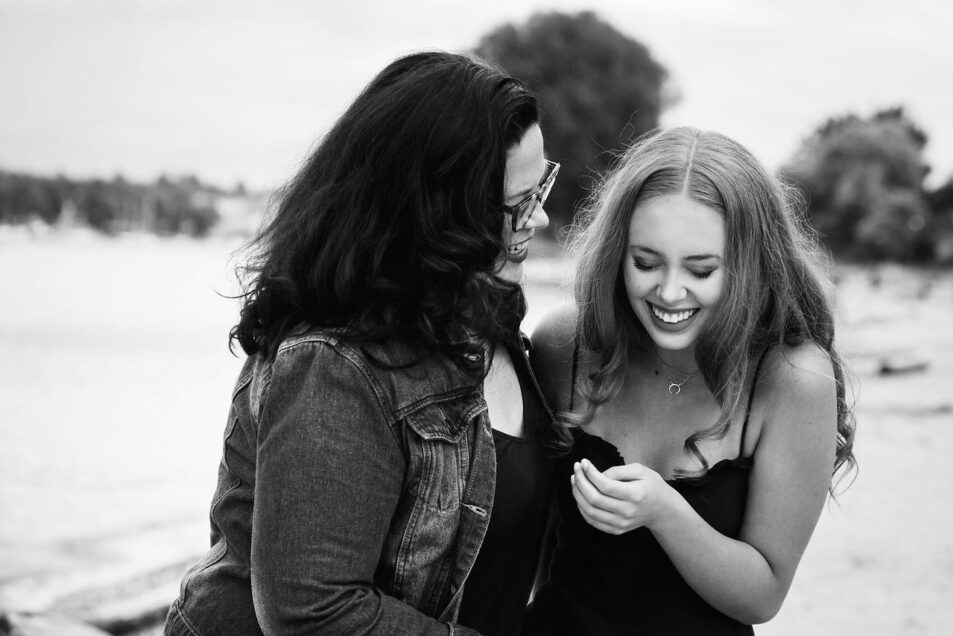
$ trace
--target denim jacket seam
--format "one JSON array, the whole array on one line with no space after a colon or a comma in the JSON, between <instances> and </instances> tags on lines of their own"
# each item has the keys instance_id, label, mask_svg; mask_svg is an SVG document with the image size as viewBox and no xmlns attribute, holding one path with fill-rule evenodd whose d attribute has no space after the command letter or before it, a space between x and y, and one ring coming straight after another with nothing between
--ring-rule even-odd
<instances>
[{"instance_id":1,"label":"denim jacket seam","mask_svg":"<svg viewBox=\"0 0 953 636\"><path fill-rule=\"evenodd\" d=\"M244 390L253 380L256 371L254 367L243 369L237 380L233 389L231 397L234 400L236 396Z\"/></svg>"},{"instance_id":2,"label":"denim jacket seam","mask_svg":"<svg viewBox=\"0 0 953 636\"><path fill-rule=\"evenodd\" d=\"M357 368L373 390L388 424L392 427L409 416L429 406L456 400L478 390L475 384L462 384L448 390L432 393L420 398L409 404L398 407L391 402L378 377L367 366L363 355L352 347L341 342L339 338L321 333L313 333L286 340L279 348L279 354L304 345L326 344L331 350L349 361Z\"/></svg>"},{"instance_id":3,"label":"denim jacket seam","mask_svg":"<svg viewBox=\"0 0 953 636\"><path fill-rule=\"evenodd\" d=\"M389 407L387 397L378 380L361 363L362 358L359 353L347 346L342 346L338 338L333 337L322 334L309 334L305 336L299 336L286 341L279 347L277 355L290 352L301 346L308 346L327 350L343 360L345 360L359 372L375 396L379 410L390 430L395 442L400 446L399 436L394 429L398 420L395 416L394 409ZM262 388L263 393L259 408L262 409L266 398L264 392L270 387L271 373L269 368L266 386Z\"/></svg>"},{"instance_id":4,"label":"denim jacket seam","mask_svg":"<svg viewBox=\"0 0 953 636\"><path fill-rule=\"evenodd\" d=\"M256 431L258 429L265 401L271 386L272 370L270 365L262 372L264 376L251 404L251 415Z\"/></svg>"},{"instance_id":5,"label":"denim jacket seam","mask_svg":"<svg viewBox=\"0 0 953 636\"><path fill-rule=\"evenodd\" d=\"M278 354L287 353L301 346L327 347L329 351L348 361L364 378L376 397L380 411L390 429L396 443L403 448L401 437L403 427L408 426L407 418L430 406L455 401L480 390L477 386L470 384L462 384L446 391L432 393L398 409L384 388L380 379L367 365L364 355L358 350L325 333L311 333L287 340L279 347ZM469 420L486 408L483 400L465 413L465 419ZM263 408L263 404L266 398L264 393L270 385L270 367L268 367L268 377L263 386L259 409Z\"/></svg>"},{"instance_id":6,"label":"denim jacket seam","mask_svg":"<svg viewBox=\"0 0 953 636\"><path fill-rule=\"evenodd\" d=\"M226 489L223 490L212 502L209 510L214 511L221 502L234 490L241 484L241 480L236 477L233 484Z\"/></svg>"},{"instance_id":7,"label":"denim jacket seam","mask_svg":"<svg viewBox=\"0 0 953 636\"><path fill-rule=\"evenodd\" d=\"M323 343L348 359L359 368L375 390L382 405L387 403L386 394L375 375L365 365L364 355L359 352L353 347L344 342L336 335L326 332L314 332L288 338L279 346L278 353L302 345ZM425 396L407 405L393 406L390 410L393 416L389 420L392 424L423 408L438 403L450 401L462 397L475 389L476 385L462 383L458 386Z\"/></svg>"},{"instance_id":8,"label":"denim jacket seam","mask_svg":"<svg viewBox=\"0 0 953 636\"><path fill-rule=\"evenodd\" d=\"M444 589L450 581L450 576L456 564L452 561L448 559L443 562L436 574L435 578L439 581L443 581L443 584L439 586L435 585L431 590L430 597L428 600L429 607L440 608L439 602L444 593Z\"/></svg>"},{"instance_id":9,"label":"denim jacket seam","mask_svg":"<svg viewBox=\"0 0 953 636\"><path fill-rule=\"evenodd\" d=\"M306 334L293 336L283 341L279 346L276 355L302 345L316 345L323 344L328 346L333 349L337 349L340 339L325 332L312 332Z\"/></svg>"},{"instance_id":10,"label":"denim jacket seam","mask_svg":"<svg viewBox=\"0 0 953 636\"><path fill-rule=\"evenodd\" d=\"M396 411L391 404L385 391L378 378L363 364L364 360L363 356L353 348L339 345L336 341L334 344L328 343L333 352L350 363L364 378L368 385L372 390L377 400L381 412L393 434L395 426L399 420ZM395 432L395 440L397 439Z\"/></svg>"},{"instance_id":11,"label":"denim jacket seam","mask_svg":"<svg viewBox=\"0 0 953 636\"><path fill-rule=\"evenodd\" d=\"M452 402L473 393L478 388L474 385L462 384L448 390L430 393L408 404L399 406L390 398L379 377L366 366L364 355L351 347L336 341L330 346L340 355L348 359L360 371L374 391L390 426L394 427L416 413L430 406Z\"/></svg>"},{"instance_id":12,"label":"denim jacket seam","mask_svg":"<svg viewBox=\"0 0 953 636\"><path fill-rule=\"evenodd\" d=\"M189 619L182 607L177 602L174 608L180 620L193 636L204 636L203 633L196 629L195 627Z\"/></svg>"},{"instance_id":13,"label":"denim jacket seam","mask_svg":"<svg viewBox=\"0 0 953 636\"><path fill-rule=\"evenodd\" d=\"M466 385L441 392L428 395L401 407L395 413L396 419L402 420L430 406L454 401L470 394L477 390L476 386L469 386Z\"/></svg>"},{"instance_id":14,"label":"denim jacket seam","mask_svg":"<svg viewBox=\"0 0 953 636\"><path fill-rule=\"evenodd\" d=\"M223 437L222 446L223 444L221 463L228 472L231 473L231 469L228 464L228 442L234 433L240 419L233 407L229 413L226 428ZM213 501L212 505L214 509L215 502Z\"/></svg>"},{"instance_id":15,"label":"denim jacket seam","mask_svg":"<svg viewBox=\"0 0 953 636\"><path fill-rule=\"evenodd\" d=\"M401 538L398 550L398 554L406 554L409 550L409 544L415 535L423 508L423 500L419 493L415 493L414 498L414 503L411 507L407 521L401 533ZM409 560L405 559L397 559L395 563L395 586L398 590L403 587L404 581L406 574L406 569L410 564Z\"/></svg>"}]
</instances>

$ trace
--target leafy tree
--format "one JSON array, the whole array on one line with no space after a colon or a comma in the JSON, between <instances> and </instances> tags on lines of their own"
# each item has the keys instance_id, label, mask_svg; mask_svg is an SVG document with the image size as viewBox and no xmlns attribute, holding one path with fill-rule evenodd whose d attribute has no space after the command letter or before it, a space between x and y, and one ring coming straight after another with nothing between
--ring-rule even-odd
<instances>
[{"instance_id":1,"label":"leafy tree","mask_svg":"<svg viewBox=\"0 0 953 636\"><path fill-rule=\"evenodd\" d=\"M930 234L934 216L924 197L923 180L929 169L924 161L922 152L927 140L926 134L905 115L902 108L891 108L865 119L852 115L829 119L806 139L792 161L781 172L804 191L813 224L829 247L837 254L864 259L929 260L932 252Z\"/></svg>"},{"instance_id":2,"label":"leafy tree","mask_svg":"<svg viewBox=\"0 0 953 636\"><path fill-rule=\"evenodd\" d=\"M854 252L857 257L865 259L877 259L927 261L931 259L933 250L930 240L930 233L924 231L931 216L919 192L913 189L891 189L882 191L881 196L868 202L868 213L858 221L855 231L856 243Z\"/></svg>"},{"instance_id":3,"label":"leafy tree","mask_svg":"<svg viewBox=\"0 0 953 636\"><path fill-rule=\"evenodd\" d=\"M657 127L660 113L675 100L665 89L668 74L643 45L618 31L590 11L572 15L553 12L534 14L523 26L505 25L494 30L480 40L474 52L481 57L497 64L525 82L539 95L548 155L562 164L560 177L546 206L555 227L571 221L575 205L586 196L590 187L609 166L616 152L642 134Z\"/></svg>"}]
</instances>

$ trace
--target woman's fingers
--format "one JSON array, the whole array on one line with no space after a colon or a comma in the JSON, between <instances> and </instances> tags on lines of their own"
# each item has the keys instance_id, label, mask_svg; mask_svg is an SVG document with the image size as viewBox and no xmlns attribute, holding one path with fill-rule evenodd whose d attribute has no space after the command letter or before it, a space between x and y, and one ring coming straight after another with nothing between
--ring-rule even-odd
<instances>
[{"instance_id":1,"label":"woman's fingers","mask_svg":"<svg viewBox=\"0 0 953 636\"><path fill-rule=\"evenodd\" d=\"M604 494L599 490L589 478L587 472L585 472L580 462L574 463L574 472L573 476L576 489L587 502L596 508L608 512L616 514L620 513L620 501ZM593 472L599 472L593 468Z\"/></svg>"},{"instance_id":2,"label":"woman's fingers","mask_svg":"<svg viewBox=\"0 0 953 636\"><path fill-rule=\"evenodd\" d=\"M614 472L611 477L609 472L612 468L608 469L605 473L600 472L588 459L582 459L579 464L586 477L599 492L606 496L616 499L626 499L628 492L626 480L621 480L615 476L619 471Z\"/></svg>"},{"instance_id":3,"label":"woman's fingers","mask_svg":"<svg viewBox=\"0 0 953 636\"><path fill-rule=\"evenodd\" d=\"M651 478L656 472L639 463L631 463L618 466L612 466L602 473L606 479L621 482L625 482L641 480Z\"/></svg>"},{"instance_id":4,"label":"woman's fingers","mask_svg":"<svg viewBox=\"0 0 953 636\"><path fill-rule=\"evenodd\" d=\"M599 530L617 535L619 531L615 524L617 519L616 515L596 507L587 500L580 490L580 483L583 479L577 479L575 474L571 478L572 492L578 508L584 520L592 526Z\"/></svg>"},{"instance_id":5,"label":"woman's fingers","mask_svg":"<svg viewBox=\"0 0 953 636\"><path fill-rule=\"evenodd\" d=\"M583 459L573 465L572 490L580 512L589 524L601 530L615 534L620 534L649 524L659 513L660 509L672 497L667 497L666 484L655 471L636 463L612 467L603 472L599 471L589 460Z\"/></svg>"}]
</instances>

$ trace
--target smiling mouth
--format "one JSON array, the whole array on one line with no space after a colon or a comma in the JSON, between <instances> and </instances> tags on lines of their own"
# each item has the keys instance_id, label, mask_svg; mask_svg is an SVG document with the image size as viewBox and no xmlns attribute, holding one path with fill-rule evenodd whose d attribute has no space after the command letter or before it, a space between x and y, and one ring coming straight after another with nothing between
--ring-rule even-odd
<instances>
[{"instance_id":1,"label":"smiling mouth","mask_svg":"<svg viewBox=\"0 0 953 636\"><path fill-rule=\"evenodd\" d=\"M531 237L517 243L513 244L508 247L507 252L510 255L516 256L520 254L527 249L529 243L532 237Z\"/></svg>"},{"instance_id":2,"label":"smiling mouth","mask_svg":"<svg viewBox=\"0 0 953 636\"><path fill-rule=\"evenodd\" d=\"M699 311L699 308L695 308L671 312L663 309L647 301L646 301L655 317L665 323L675 325L687 321Z\"/></svg>"}]
</instances>

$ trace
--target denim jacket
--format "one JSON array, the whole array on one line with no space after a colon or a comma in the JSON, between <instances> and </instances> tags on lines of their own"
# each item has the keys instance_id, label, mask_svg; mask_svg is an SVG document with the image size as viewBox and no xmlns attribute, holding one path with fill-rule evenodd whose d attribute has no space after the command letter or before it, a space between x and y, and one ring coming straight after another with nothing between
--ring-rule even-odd
<instances>
[{"instance_id":1,"label":"denim jacket","mask_svg":"<svg viewBox=\"0 0 953 636\"><path fill-rule=\"evenodd\" d=\"M397 345L357 345L322 330L286 339L271 362L256 354L247 360L235 386L211 513L211 550L187 572L167 620L167 634L321 633L326 634L474 634L473 630L454 624L466 579L483 541L493 504L496 464L492 435L480 382L443 357L432 357L406 367L416 353ZM467 355L477 371L484 365L481 353ZM526 356L513 356L514 364L526 364Z\"/></svg>"}]
</instances>

